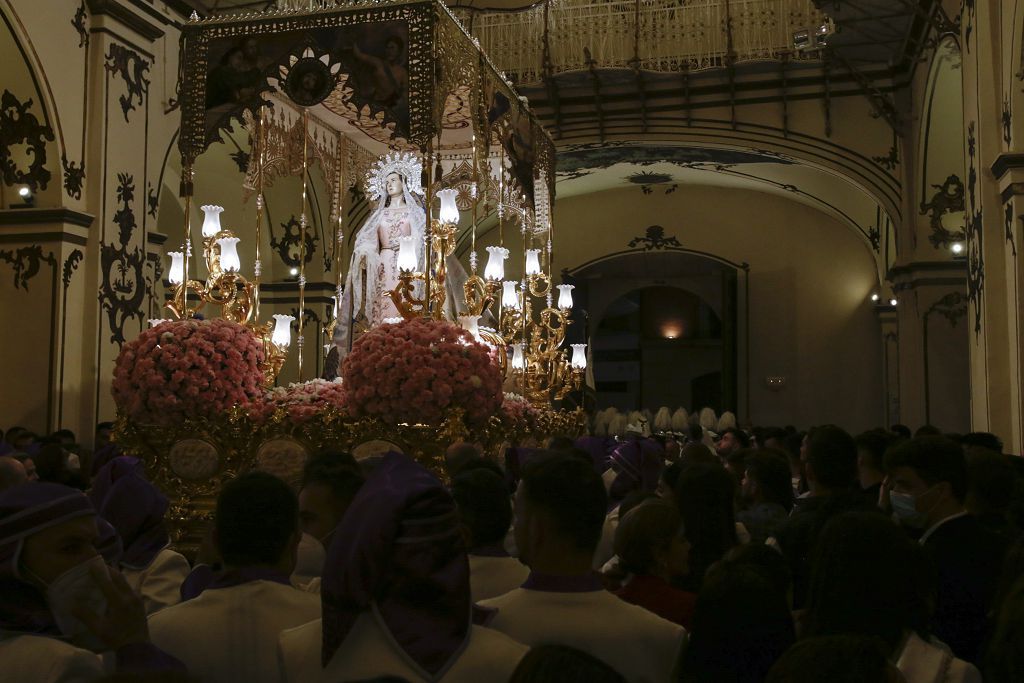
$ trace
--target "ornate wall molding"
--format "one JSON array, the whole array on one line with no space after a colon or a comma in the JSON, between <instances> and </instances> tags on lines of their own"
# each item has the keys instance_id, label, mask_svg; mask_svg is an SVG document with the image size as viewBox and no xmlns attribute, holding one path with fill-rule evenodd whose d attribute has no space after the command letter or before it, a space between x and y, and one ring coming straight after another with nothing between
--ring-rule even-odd
<instances>
[{"instance_id":1,"label":"ornate wall molding","mask_svg":"<svg viewBox=\"0 0 1024 683\"><path fill-rule=\"evenodd\" d=\"M31 98L22 102L12 93L5 89L0 97L0 170L4 183L8 185L25 184L35 191L46 188L52 176L46 165L47 158L46 143L54 141L55 137L51 127L40 122L37 116L30 111L34 102ZM20 167L13 157L16 146L25 146L27 156L31 159L27 170Z\"/></svg>"},{"instance_id":2,"label":"ornate wall molding","mask_svg":"<svg viewBox=\"0 0 1024 683\"><path fill-rule=\"evenodd\" d=\"M302 231L300 222L293 214L288 221L280 224L283 231L279 239L271 228L270 245L278 254L285 265L291 267L298 267L300 263L300 256ZM314 231L307 231L305 243L305 261L307 265L311 262L316 251L316 246L319 240Z\"/></svg>"},{"instance_id":3,"label":"ornate wall molding","mask_svg":"<svg viewBox=\"0 0 1024 683\"><path fill-rule=\"evenodd\" d=\"M40 244L22 247L15 250L0 250L0 260L10 264L13 268L13 283L15 289L24 289L27 293L29 281L39 273L42 263L47 263L56 268L56 258L53 253L44 254Z\"/></svg>"},{"instance_id":4,"label":"ornate wall molding","mask_svg":"<svg viewBox=\"0 0 1024 683\"><path fill-rule=\"evenodd\" d=\"M142 107L145 103L145 97L148 93L149 83L146 74L150 68L150 63L134 50L116 43L111 43L106 57L104 67L107 72L115 76L119 75L125 84L126 90L119 98L125 121L129 122L128 112L135 110L136 106Z\"/></svg>"},{"instance_id":5,"label":"ornate wall molding","mask_svg":"<svg viewBox=\"0 0 1024 683\"><path fill-rule=\"evenodd\" d=\"M80 39L79 47L88 49L89 40L89 32L86 24L87 14L85 0L82 0L80 5L70 23L75 28L79 35Z\"/></svg>"},{"instance_id":6,"label":"ornate wall molding","mask_svg":"<svg viewBox=\"0 0 1024 683\"><path fill-rule=\"evenodd\" d=\"M985 282L983 245L983 213L977 197L978 174L977 169L977 152L976 121L970 121L967 128L968 173L967 188L968 203L966 210L967 272L967 291L969 301L974 311L974 323L975 341L979 339L982 326L983 312L982 308Z\"/></svg>"},{"instance_id":7,"label":"ornate wall molding","mask_svg":"<svg viewBox=\"0 0 1024 683\"><path fill-rule=\"evenodd\" d=\"M84 258L84 253L78 249L74 249L65 260L63 265L62 280L65 293L65 301L66 299L66 291L69 287L73 274L77 269L79 264Z\"/></svg>"},{"instance_id":8,"label":"ornate wall molding","mask_svg":"<svg viewBox=\"0 0 1024 683\"><path fill-rule=\"evenodd\" d=\"M1013 256L1017 257L1017 252L1014 228L1015 218L1013 208L1013 202L1007 201L1004 207L1004 226L1005 238L1011 247Z\"/></svg>"},{"instance_id":9,"label":"ornate wall molding","mask_svg":"<svg viewBox=\"0 0 1024 683\"><path fill-rule=\"evenodd\" d=\"M954 242L963 240L965 236L963 231L950 231L943 224L943 218L949 214L964 212L964 195L965 189L962 180L955 174L950 174L941 185L931 185L937 192L927 201L922 201L920 205L919 214L929 216L931 234L928 239L935 248L945 247Z\"/></svg>"},{"instance_id":10,"label":"ornate wall molding","mask_svg":"<svg viewBox=\"0 0 1024 683\"><path fill-rule=\"evenodd\" d=\"M144 320L145 312L142 307L147 294L146 279L144 272L145 256L142 249L130 247L137 224L132 206L135 189L133 176L127 173L118 173L117 199L120 205L113 217L113 222L119 226L119 244L102 244L100 249L101 281L99 299L102 309L107 312L109 329L111 333L110 341L120 346L125 342L124 328L130 319Z\"/></svg>"},{"instance_id":11,"label":"ornate wall molding","mask_svg":"<svg viewBox=\"0 0 1024 683\"><path fill-rule=\"evenodd\" d=\"M66 154L62 154L63 180L63 186L68 196L77 200L81 199L81 195L85 176L84 163L78 164L68 161Z\"/></svg>"},{"instance_id":12,"label":"ornate wall molding","mask_svg":"<svg viewBox=\"0 0 1024 683\"><path fill-rule=\"evenodd\" d=\"M652 225L647 228L645 236L639 236L635 237L628 242L627 246L633 249L641 248L645 251L660 250L671 247L678 248L683 247L676 237L672 236L666 236L664 228L658 225Z\"/></svg>"}]
</instances>

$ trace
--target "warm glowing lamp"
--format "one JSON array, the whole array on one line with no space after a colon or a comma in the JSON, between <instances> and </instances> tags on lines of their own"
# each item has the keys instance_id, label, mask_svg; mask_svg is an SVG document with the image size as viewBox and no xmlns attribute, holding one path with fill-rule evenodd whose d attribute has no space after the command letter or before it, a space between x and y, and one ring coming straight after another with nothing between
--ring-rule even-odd
<instances>
[{"instance_id":1,"label":"warm glowing lamp","mask_svg":"<svg viewBox=\"0 0 1024 683\"><path fill-rule=\"evenodd\" d=\"M273 344L281 348L287 348L291 342L291 323L295 320L294 316L283 314L274 314L275 325L272 334L271 340Z\"/></svg>"},{"instance_id":2,"label":"warm glowing lamp","mask_svg":"<svg viewBox=\"0 0 1024 683\"><path fill-rule=\"evenodd\" d=\"M205 205L201 207L205 215L204 221L202 227L202 234L204 238L210 238L215 236L222 230L220 222L220 213L224 210L223 207L212 205Z\"/></svg>"},{"instance_id":3,"label":"warm glowing lamp","mask_svg":"<svg viewBox=\"0 0 1024 683\"><path fill-rule=\"evenodd\" d=\"M557 307L564 310L571 309L573 305L572 290L574 289L574 285L568 284L557 285L559 292Z\"/></svg>"},{"instance_id":4,"label":"warm glowing lamp","mask_svg":"<svg viewBox=\"0 0 1024 683\"><path fill-rule=\"evenodd\" d=\"M456 203L456 199L458 191L449 187L448 189L440 190L437 194L440 201L439 219L442 224L456 224L459 220L459 210Z\"/></svg>"},{"instance_id":5,"label":"warm glowing lamp","mask_svg":"<svg viewBox=\"0 0 1024 683\"><path fill-rule=\"evenodd\" d=\"M168 254L172 260L168 274L168 281L172 284L181 284L184 280L184 252L169 252Z\"/></svg>"},{"instance_id":6,"label":"warm glowing lamp","mask_svg":"<svg viewBox=\"0 0 1024 683\"><path fill-rule=\"evenodd\" d=\"M519 310L521 306L516 290L517 282L507 280L502 283L503 287L502 300L502 307Z\"/></svg>"},{"instance_id":7,"label":"warm glowing lamp","mask_svg":"<svg viewBox=\"0 0 1024 683\"><path fill-rule=\"evenodd\" d=\"M577 344L571 344L572 354L570 364L575 369L585 369L587 365L586 350L586 344L579 343Z\"/></svg>"},{"instance_id":8,"label":"warm glowing lamp","mask_svg":"<svg viewBox=\"0 0 1024 683\"><path fill-rule=\"evenodd\" d=\"M504 262L510 251L506 248L498 246L489 246L485 248L489 255L488 261L484 273L484 278L488 280L499 281L504 278Z\"/></svg>"},{"instance_id":9,"label":"warm glowing lamp","mask_svg":"<svg viewBox=\"0 0 1024 683\"><path fill-rule=\"evenodd\" d=\"M475 340L479 341L480 337L479 332L479 321L481 316L475 315L460 315L458 318L460 326L472 335Z\"/></svg>"},{"instance_id":10,"label":"warm glowing lamp","mask_svg":"<svg viewBox=\"0 0 1024 683\"><path fill-rule=\"evenodd\" d=\"M525 271L527 276L538 275L541 273L541 269L539 257L540 253L540 249L526 249Z\"/></svg>"},{"instance_id":11,"label":"warm glowing lamp","mask_svg":"<svg viewBox=\"0 0 1024 683\"><path fill-rule=\"evenodd\" d=\"M415 250L415 243L416 237L412 235L399 237L399 253L397 259L397 266L400 271L404 271L411 272L416 270L417 264L417 260Z\"/></svg>"},{"instance_id":12,"label":"warm glowing lamp","mask_svg":"<svg viewBox=\"0 0 1024 683\"><path fill-rule=\"evenodd\" d=\"M518 370L522 370L525 368L524 347L524 343L516 343L512 345L513 351L513 355L511 363L511 368Z\"/></svg>"},{"instance_id":13,"label":"warm glowing lamp","mask_svg":"<svg viewBox=\"0 0 1024 683\"><path fill-rule=\"evenodd\" d=\"M240 240L238 237L225 237L216 240L221 249L220 258L220 265L222 270L226 272L238 272L241 266L239 256L237 252L237 245Z\"/></svg>"}]
</instances>

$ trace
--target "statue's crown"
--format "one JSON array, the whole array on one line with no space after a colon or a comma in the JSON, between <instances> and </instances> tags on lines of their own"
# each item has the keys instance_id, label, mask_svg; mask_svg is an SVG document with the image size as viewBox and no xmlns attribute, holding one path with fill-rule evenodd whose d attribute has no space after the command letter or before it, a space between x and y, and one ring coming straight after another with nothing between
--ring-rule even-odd
<instances>
[{"instance_id":1,"label":"statue's crown","mask_svg":"<svg viewBox=\"0 0 1024 683\"><path fill-rule=\"evenodd\" d=\"M366 178L366 189L372 200L377 201L387 197L386 180L391 173L397 173L403 178L410 193L423 196L421 181L422 165L416 155L406 152L390 152L377 162Z\"/></svg>"}]
</instances>

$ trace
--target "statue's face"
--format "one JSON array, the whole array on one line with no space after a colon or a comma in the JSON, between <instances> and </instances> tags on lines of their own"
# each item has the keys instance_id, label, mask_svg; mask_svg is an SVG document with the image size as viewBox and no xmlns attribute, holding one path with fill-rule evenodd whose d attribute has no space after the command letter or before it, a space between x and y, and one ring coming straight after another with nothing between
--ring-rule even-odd
<instances>
[{"instance_id":1,"label":"statue's face","mask_svg":"<svg viewBox=\"0 0 1024 683\"><path fill-rule=\"evenodd\" d=\"M404 187L403 186L403 182L400 176L396 173L390 173L387 177L385 181L386 190L389 197L395 197L402 196Z\"/></svg>"}]
</instances>

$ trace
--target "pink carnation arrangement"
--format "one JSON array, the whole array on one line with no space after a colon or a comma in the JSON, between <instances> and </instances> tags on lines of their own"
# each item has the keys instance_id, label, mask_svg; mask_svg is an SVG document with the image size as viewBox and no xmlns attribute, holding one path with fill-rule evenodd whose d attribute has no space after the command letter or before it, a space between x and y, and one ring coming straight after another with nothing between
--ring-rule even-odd
<instances>
[{"instance_id":1,"label":"pink carnation arrangement","mask_svg":"<svg viewBox=\"0 0 1024 683\"><path fill-rule=\"evenodd\" d=\"M379 326L362 335L343 362L342 375L348 398L348 412L353 418L374 417L390 424L415 423L438 426L455 409L463 409L468 426L481 426L500 409L502 401L502 377L488 347L475 341L468 332L448 322L418 318L399 323Z\"/></svg>"},{"instance_id":2,"label":"pink carnation arrangement","mask_svg":"<svg viewBox=\"0 0 1024 683\"><path fill-rule=\"evenodd\" d=\"M531 433L539 429L541 412L521 395L513 393L505 393L499 416L503 425L507 430L522 433Z\"/></svg>"},{"instance_id":3,"label":"pink carnation arrangement","mask_svg":"<svg viewBox=\"0 0 1024 683\"><path fill-rule=\"evenodd\" d=\"M307 423L323 412L326 407L333 407L344 413L346 401L346 396L342 382L316 379L301 383L293 383L286 387L277 387L249 406L249 415L255 424L263 426L279 409L283 409L291 424L297 425Z\"/></svg>"},{"instance_id":4,"label":"pink carnation arrangement","mask_svg":"<svg viewBox=\"0 0 1024 683\"><path fill-rule=\"evenodd\" d=\"M134 340L124 345L116 361L112 390L114 400L120 413L136 423L173 427L188 418L212 418L237 405L245 406L264 394L261 366L264 360L262 344L251 331L241 325L221 319L203 320L190 319L165 322L144 331Z\"/></svg>"}]
</instances>

